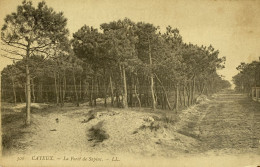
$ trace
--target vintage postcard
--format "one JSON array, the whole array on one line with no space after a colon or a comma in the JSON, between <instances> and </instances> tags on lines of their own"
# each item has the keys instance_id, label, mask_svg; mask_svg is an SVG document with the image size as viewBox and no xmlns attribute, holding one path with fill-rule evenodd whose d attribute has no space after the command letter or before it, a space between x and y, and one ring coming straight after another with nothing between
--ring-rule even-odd
<instances>
[{"instance_id":1,"label":"vintage postcard","mask_svg":"<svg viewBox=\"0 0 260 167\"><path fill-rule=\"evenodd\" d=\"M104 166L158 166L169 167L260 167L260 161L260 1L254 0L106 0L0 0L0 25L1 29L0 52L1 90L0 94L1 110L1 145L0 167Z\"/></svg>"}]
</instances>

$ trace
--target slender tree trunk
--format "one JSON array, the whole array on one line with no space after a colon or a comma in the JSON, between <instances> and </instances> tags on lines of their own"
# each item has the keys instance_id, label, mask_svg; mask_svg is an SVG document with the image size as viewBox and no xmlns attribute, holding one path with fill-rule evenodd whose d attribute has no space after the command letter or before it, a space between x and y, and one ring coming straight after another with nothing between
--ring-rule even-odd
<instances>
[{"instance_id":1,"label":"slender tree trunk","mask_svg":"<svg viewBox=\"0 0 260 167\"><path fill-rule=\"evenodd\" d=\"M119 91L118 83L116 82L115 81L116 87L115 86L116 90L116 93L115 91L116 99L117 107L118 107L122 106L120 104ZM120 83L121 83L121 82L120 81Z\"/></svg>"},{"instance_id":2,"label":"slender tree trunk","mask_svg":"<svg viewBox=\"0 0 260 167\"><path fill-rule=\"evenodd\" d=\"M193 78L193 83L192 87L193 85L192 90L192 104L194 104L195 96L195 90L196 92L195 88L196 89L195 76Z\"/></svg>"},{"instance_id":3,"label":"slender tree trunk","mask_svg":"<svg viewBox=\"0 0 260 167\"><path fill-rule=\"evenodd\" d=\"M0 86L1 91L0 95L1 99L0 97L0 103L1 105L1 101L5 99L5 97L4 90L2 88L5 87L3 83L2 84L2 80L3 82L2 77L0 72L0 85L1 87ZM1 124L0 126L1 128ZM3 98L3 99L2 100L2 98ZM0 114L1 114L1 113L0 112ZM1 117L1 116L0 115L0 117ZM1 140L1 139L0 138L0 140ZM1 147L1 146L0 145L0 147Z\"/></svg>"},{"instance_id":4,"label":"slender tree trunk","mask_svg":"<svg viewBox=\"0 0 260 167\"><path fill-rule=\"evenodd\" d=\"M14 100L14 104L15 106L17 101L16 98L16 93L15 88L14 77L12 76L11 75L12 81L13 94L14 98L13 96ZM1 100L1 99L0 98L0 100Z\"/></svg>"},{"instance_id":5,"label":"slender tree trunk","mask_svg":"<svg viewBox=\"0 0 260 167\"><path fill-rule=\"evenodd\" d=\"M82 101L82 78L80 76L80 80L79 91L79 97Z\"/></svg>"},{"instance_id":6,"label":"slender tree trunk","mask_svg":"<svg viewBox=\"0 0 260 167\"><path fill-rule=\"evenodd\" d=\"M60 103L61 108L63 105L63 97L62 84L62 77L61 79L60 74L58 78L59 78L59 89Z\"/></svg>"},{"instance_id":7,"label":"slender tree trunk","mask_svg":"<svg viewBox=\"0 0 260 167\"><path fill-rule=\"evenodd\" d=\"M90 86L89 97L89 105L92 106L93 106L93 81L94 79L92 75L91 80L91 84L88 86Z\"/></svg>"},{"instance_id":8,"label":"slender tree trunk","mask_svg":"<svg viewBox=\"0 0 260 167\"><path fill-rule=\"evenodd\" d=\"M136 89L138 82L138 77L136 77L136 81L134 85L134 89L135 95L138 101L139 106L139 110L141 107L141 102L139 97L137 93L137 87ZM140 93L140 92L139 91L139 93Z\"/></svg>"},{"instance_id":9,"label":"slender tree trunk","mask_svg":"<svg viewBox=\"0 0 260 167\"><path fill-rule=\"evenodd\" d=\"M128 88L129 92L129 103L132 108L133 106L133 78L132 74L130 74L129 81L130 81L129 84Z\"/></svg>"},{"instance_id":10,"label":"slender tree trunk","mask_svg":"<svg viewBox=\"0 0 260 167\"><path fill-rule=\"evenodd\" d=\"M27 86L25 82L24 89L24 94L25 92L24 96L25 94L25 100L27 104Z\"/></svg>"},{"instance_id":11,"label":"slender tree trunk","mask_svg":"<svg viewBox=\"0 0 260 167\"><path fill-rule=\"evenodd\" d=\"M192 97L193 99L192 94L192 84L190 80L189 85L189 106L192 105Z\"/></svg>"},{"instance_id":12,"label":"slender tree trunk","mask_svg":"<svg viewBox=\"0 0 260 167\"><path fill-rule=\"evenodd\" d=\"M112 78L110 74L110 79L109 77L110 81L111 95L111 106L114 106L114 96L113 87Z\"/></svg>"},{"instance_id":13,"label":"slender tree trunk","mask_svg":"<svg viewBox=\"0 0 260 167\"><path fill-rule=\"evenodd\" d=\"M176 87L176 102L175 106L176 112L178 110L179 102L179 85L177 82Z\"/></svg>"},{"instance_id":14,"label":"slender tree trunk","mask_svg":"<svg viewBox=\"0 0 260 167\"><path fill-rule=\"evenodd\" d=\"M76 99L76 104L79 108L79 100L77 90L76 81L74 69L73 70L73 76L74 88Z\"/></svg>"},{"instance_id":15,"label":"slender tree trunk","mask_svg":"<svg viewBox=\"0 0 260 167\"><path fill-rule=\"evenodd\" d=\"M40 79L39 84L39 86L38 91L39 91L37 95L38 97L38 102L42 102L43 95L42 88L42 82Z\"/></svg>"},{"instance_id":16,"label":"slender tree trunk","mask_svg":"<svg viewBox=\"0 0 260 167\"><path fill-rule=\"evenodd\" d=\"M123 85L124 91L123 95L124 93L123 98L123 106L124 108L128 108L127 95L127 86L126 79L125 68L123 64L122 66L122 70L123 80Z\"/></svg>"},{"instance_id":17,"label":"slender tree trunk","mask_svg":"<svg viewBox=\"0 0 260 167\"><path fill-rule=\"evenodd\" d=\"M152 85L150 85L152 100L152 109L155 110L156 108L156 102L154 94L154 83L152 67L152 56L151 49L150 38L149 41L149 57L150 71L150 84Z\"/></svg>"},{"instance_id":18,"label":"slender tree trunk","mask_svg":"<svg viewBox=\"0 0 260 167\"><path fill-rule=\"evenodd\" d=\"M35 87L33 78L31 79L32 93L32 102L35 103Z\"/></svg>"},{"instance_id":19,"label":"slender tree trunk","mask_svg":"<svg viewBox=\"0 0 260 167\"><path fill-rule=\"evenodd\" d=\"M107 107L107 86L104 81L104 106Z\"/></svg>"},{"instance_id":20,"label":"slender tree trunk","mask_svg":"<svg viewBox=\"0 0 260 167\"><path fill-rule=\"evenodd\" d=\"M30 115L31 113L31 95L30 80L31 80L30 78L29 63L30 47L30 43L29 41L27 46L26 53L26 92L27 96L26 105L26 119L25 123L26 125L30 125L31 121Z\"/></svg>"},{"instance_id":21,"label":"slender tree trunk","mask_svg":"<svg viewBox=\"0 0 260 167\"><path fill-rule=\"evenodd\" d=\"M103 74L104 72L104 78L103 83L104 81L103 86L103 87L104 91L103 89L104 102L104 106L107 107L107 89L106 76L105 78L106 74L106 71L104 67L103 71L104 69Z\"/></svg>"},{"instance_id":22,"label":"slender tree trunk","mask_svg":"<svg viewBox=\"0 0 260 167\"><path fill-rule=\"evenodd\" d=\"M64 70L63 84L63 96L62 94L63 98L62 96L63 100L63 104L61 105L64 105L64 103L66 92L66 77L65 72Z\"/></svg>"},{"instance_id":23,"label":"slender tree trunk","mask_svg":"<svg viewBox=\"0 0 260 167\"><path fill-rule=\"evenodd\" d=\"M183 106L183 102L182 97L183 99L182 95L181 91L182 93L181 86L180 84L179 89L179 100L180 106Z\"/></svg>"},{"instance_id":24,"label":"slender tree trunk","mask_svg":"<svg viewBox=\"0 0 260 167\"><path fill-rule=\"evenodd\" d=\"M121 89L124 89L123 73L123 71L121 66L119 63L119 69L120 77L119 88L117 84L116 88L117 86L117 91L118 95L117 93L118 97L117 100L120 107L124 107L123 100L124 92L125 91ZM120 95L122 97L120 100Z\"/></svg>"},{"instance_id":25,"label":"slender tree trunk","mask_svg":"<svg viewBox=\"0 0 260 167\"><path fill-rule=\"evenodd\" d=\"M152 109L155 110L156 108L156 102L154 92L154 85L153 74L151 74L150 78L151 84L151 88L150 86L151 90L152 102Z\"/></svg>"},{"instance_id":26,"label":"slender tree trunk","mask_svg":"<svg viewBox=\"0 0 260 167\"><path fill-rule=\"evenodd\" d=\"M155 76L160 84L162 88L165 95L165 99L167 103L168 108L171 109L172 109L169 102L167 93L162 83L156 74L155 75Z\"/></svg>"},{"instance_id":27,"label":"slender tree trunk","mask_svg":"<svg viewBox=\"0 0 260 167\"><path fill-rule=\"evenodd\" d=\"M97 104L97 100L99 97L99 79L97 75L96 77L95 90L95 96L94 101L95 107Z\"/></svg>"},{"instance_id":28,"label":"slender tree trunk","mask_svg":"<svg viewBox=\"0 0 260 167\"><path fill-rule=\"evenodd\" d=\"M144 88L143 90L143 85L140 84L138 76L137 75L137 80L139 87L139 92L138 90L139 94L139 98L141 103L141 106L145 105L143 104L143 100L142 96L143 92Z\"/></svg>"},{"instance_id":29,"label":"slender tree trunk","mask_svg":"<svg viewBox=\"0 0 260 167\"><path fill-rule=\"evenodd\" d=\"M93 90L93 96L94 106L96 106L97 93L98 93L97 89L98 89L97 74L96 70L95 69L94 76Z\"/></svg>"},{"instance_id":30,"label":"slender tree trunk","mask_svg":"<svg viewBox=\"0 0 260 167\"><path fill-rule=\"evenodd\" d=\"M145 98L146 96L145 100L147 101L145 101L146 107L150 106L151 100L150 102L149 96L151 89L151 83L149 86L150 77L150 75L147 79L148 83L147 81L147 84L145 88L146 88Z\"/></svg>"},{"instance_id":31,"label":"slender tree trunk","mask_svg":"<svg viewBox=\"0 0 260 167\"><path fill-rule=\"evenodd\" d=\"M28 62L28 58L27 56L26 71L26 93L27 97L26 104L26 125L30 125L31 121L30 117L31 109L30 111L31 107L31 95L30 80L30 75ZM28 54L26 55L29 55L29 50L28 52L27 50Z\"/></svg>"},{"instance_id":32,"label":"slender tree trunk","mask_svg":"<svg viewBox=\"0 0 260 167\"><path fill-rule=\"evenodd\" d=\"M185 82L183 85L183 104L186 108L186 99L185 86Z\"/></svg>"},{"instance_id":33,"label":"slender tree trunk","mask_svg":"<svg viewBox=\"0 0 260 167\"><path fill-rule=\"evenodd\" d=\"M164 109L165 104L164 99L165 99L164 95L165 94L161 92L160 94L161 100L161 109Z\"/></svg>"},{"instance_id":34,"label":"slender tree trunk","mask_svg":"<svg viewBox=\"0 0 260 167\"><path fill-rule=\"evenodd\" d=\"M56 103L58 106L59 102L59 96L58 91L57 78L56 72L54 72L55 88L56 98Z\"/></svg>"}]
</instances>

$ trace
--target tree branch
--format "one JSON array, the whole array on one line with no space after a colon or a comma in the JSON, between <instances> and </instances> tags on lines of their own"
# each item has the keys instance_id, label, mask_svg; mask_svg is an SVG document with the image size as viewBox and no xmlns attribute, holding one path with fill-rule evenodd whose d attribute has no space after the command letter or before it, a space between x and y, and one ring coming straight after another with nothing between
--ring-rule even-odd
<instances>
[{"instance_id":1,"label":"tree branch","mask_svg":"<svg viewBox=\"0 0 260 167\"><path fill-rule=\"evenodd\" d=\"M0 56L5 57L9 59L16 60L21 60L23 59L19 59L13 58L3 54L0 54Z\"/></svg>"},{"instance_id":2,"label":"tree branch","mask_svg":"<svg viewBox=\"0 0 260 167\"><path fill-rule=\"evenodd\" d=\"M51 44L52 43L49 43L41 46L35 47L29 48L33 50L34 50L43 48Z\"/></svg>"},{"instance_id":3,"label":"tree branch","mask_svg":"<svg viewBox=\"0 0 260 167\"><path fill-rule=\"evenodd\" d=\"M0 49L6 52L11 54L18 55L24 58L25 56L25 55L18 53L18 52L5 49Z\"/></svg>"},{"instance_id":4,"label":"tree branch","mask_svg":"<svg viewBox=\"0 0 260 167\"><path fill-rule=\"evenodd\" d=\"M2 43L2 45L5 45L14 47L18 49L26 50L26 48L24 48L10 44L11 43L8 43L4 44L6 43Z\"/></svg>"},{"instance_id":5,"label":"tree branch","mask_svg":"<svg viewBox=\"0 0 260 167\"><path fill-rule=\"evenodd\" d=\"M26 47L28 47L26 45L19 42L9 41L8 41L3 38L0 39L9 45L11 44L9 43L14 44L20 45Z\"/></svg>"}]
</instances>

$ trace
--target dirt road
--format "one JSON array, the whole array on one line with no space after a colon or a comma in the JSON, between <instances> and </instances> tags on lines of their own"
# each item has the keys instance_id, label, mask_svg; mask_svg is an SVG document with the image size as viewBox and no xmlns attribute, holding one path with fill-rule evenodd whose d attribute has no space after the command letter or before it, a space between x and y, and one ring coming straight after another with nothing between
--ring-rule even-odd
<instances>
[{"instance_id":1,"label":"dirt road","mask_svg":"<svg viewBox=\"0 0 260 167\"><path fill-rule=\"evenodd\" d=\"M65 154L75 153L79 154L90 153L102 153L115 154L126 153L135 155L172 157L183 154L227 154L254 153L260 155L260 103L254 102L245 95L237 94L232 91L224 91L214 95L214 96L208 100L182 111L175 115L170 110L165 117L165 111L158 111L152 112L148 109L137 110L133 109L124 110L120 109L112 109L108 110L104 108L97 109L97 116L85 124L84 119L91 108L86 106L79 108L75 107L55 108L45 112L34 112L32 115L32 126L21 129L23 135L15 141L16 145L23 145L25 146L14 148L11 153L34 154L39 154L42 152ZM100 122L103 122L103 129L110 137L102 142L95 143L89 135L89 129ZM3 126L5 131L11 131L10 127L15 123L11 122ZM179 118L177 122L175 118Z\"/></svg>"},{"instance_id":2,"label":"dirt road","mask_svg":"<svg viewBox=\"0 0 260 167\"><path fill-rule=\"evenodd\" d=\"M179 123L180 124L178 128L180 133L192 136L198 139L200 142L198 150L201 152L217 152L229 154L243 153L248 152L260 154L259 145L260 147L260 103L255 102L253 101L245 95L240 94L236 94L235 92L228 90L219 93L214 95L212 99L183 112L182 114L183 118Z\"/></svg>"}]
</instances>

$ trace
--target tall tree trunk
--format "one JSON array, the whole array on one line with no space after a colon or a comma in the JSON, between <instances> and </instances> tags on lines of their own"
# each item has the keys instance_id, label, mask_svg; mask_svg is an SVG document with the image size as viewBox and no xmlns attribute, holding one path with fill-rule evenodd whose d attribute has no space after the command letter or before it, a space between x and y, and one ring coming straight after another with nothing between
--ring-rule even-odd
<instances>
[{"instance_id":1,"label":"tall tree trunk","mask_svg":"<svg viewBox=\"0 0 260 167\"><path fill-rule=\"evenodd\" d=\"M180 106L183 106L183 102L182 97L183 99L182 95L181 84L179 87L179 100Z\"/></svg>"},{"instance_id":2,"label":"tall tree trunk","mask_svg":"<svg viewBox=\"0 0 260 167\"><path fill-rule=\"evenodd\" d=\"M137 75L137 80L139 87L139 92L138 90L139 94L139 97L141 104L142 107L144 105L142 95L144 90L143 85L140 84L138 76ZM142 81L144 81L143 79ZM141 77L141 79L142 79L142 78Z\"/></svg>"},{"instance_id":3,"label":"tall tree trunk","mask_svg":"<svg viewBox=\"0 0 260 167\"><path fill-rule=\"evenodd\" d=\"M76 81L74 69L73 70L73 76L74 88L76 99L76 104L79 108L79 100L77 90Z\"/></svg>"},{"instance_id":4,"label":"tall tree trunk","mask_svg":"<svg viewBox=\"0 0 260 167\"><path fill-rule=\"evenodd\" d=\"M61 105L64 105L64 103L66 92L66 77L65 72L64 70L63 84L63 95L62 96L63 100L63 104Z\"/></svg>"},{"instance_id":5,"label":"tall tree trunk","mask_svg":"<svg viewBox=\"0 0 260 167\"><path fill-rule=\"evenodd\" d=\"M31 109L30 111L31 107L31 95L30 80L30 75L28 62L28 58L27 56L26 69L26 93L27 97L26 104L26 125L30 125L31 121L30 116ZM30 53L26 54L29 55L29 54ZM28 50L27 52L29 52Z\"/></svg>"},{"instance_id":6,"label":"tall tree trunk","mask_svg":"<svg viewBox=\"0 0 260 167\"><path fill-rule=\"evenodd\" d=\"M99 78L100 77L96 76L95 89L95 94L94 103L95 107L97 104L97 100L99 97Z\"/></svg>"},{"instance_id":7,"label":"tall tree trunk","mask_svg":"<svg viewBox=\"0 0 260 167\"><path fill-rule=\"evenodd\" d=\"M116 86L115 85L116 90L115 95L116 95L116 99L117 107L121 107L119 95L119 87L117 82L115 82ZM121 82L120 81L120 83L121 83Z\"/></svg>"},{"instance_id":8,"label":"tall tree trunk","mask_svg":"<svg viewBox=\"0 0 260 167\"><path fill-rule=\"evenodd\" d=\"M93 93L93 96L94 106L96 106L97 92L98 87L96 86L98 86L97 77L97 73L96 68L94 74L93 87L93 91L92 89Z\"/></svg>"},{"instance_id":9,"label":"tall tree trunk","mask_svg":"<svg viewBox=\"0 0 260 167\"><path fill-rule=\"evenodd\" d=\"M110 81L111 95L111 106L114 106L114 96L113 87L112 78L110 74L110 79L109 77Z\"/></svg>"},{"instance_id":10,"label":"tall tree trunk","mask_svg":"<svg viewBox=\"0 0 260 167\"><path fill-rule=\"evenodd\" d=\"M27 85L26 87L27 84L25 82L24 89L25 100L27 103Z\"/></svg>"},{"instance_id":11,"label":"tall tree trunk","mask_svg":"<svg viewBox=\"0 0 260 167\"><path fill-rule=\"evenodd\" d=\"M104 84L104 106L107 107L107 86L105 81Z\"/></svg>"},{"instance_id":12,"label":"tall tree trunk","mask_svg":"<svg viewBox=\"0 0 260 167\"><path fill-rule=\"evenodd\" d=\"M155 76L157 79L162 88L165 95L165 100L167 103L168 108L171 109L173 108L170 106L170 105L167 93L162 83L156 74L155 75Z\"/></svg>"},{"instance_id":13,"label":"tall tree trunk","mask_svg":"<svg viewBox=\"0 0 260 167\"><path fill-rule=\"evenodd\" d=\"M106 77L105 78L106 75L106 71L104 67L103 71L104 75L103 86L103 90L104 102L104 106L107 107L107 90Z\"/></svg>"},{"instance_id":14,"label":"tall tree trunk","mask_svg":"<svg viewBox=\"0 0 260 167\"><path fill-rule=\"evenodd\" d=\"M195 96L196 86L195 79L195 75L193 78L192 92L192 104L194 104Z\"/></svg>"},{"instance_id":15,"label":"tall tree trunk","mask_svg":"<svg viewBox=\"0 0 260 167\"><path fill-rule=\"evenodd\" d=\"M93 106L93 83L94 85L93 81L94 79L92 75L91 80L91 84L89 84L90 89L89 94L89 105L92 106Z\"/></svg>"},{"instance_id":16,"label":"tall tree trunk","mask_svg":"<svg viewBox=\"0 0 260 167\"><path fill-rule=\"evenodd\" d=\"M38 92L37 97L38 95L38 100L37 98L38 102L42 102L43 95L42 88L42 82L40 79L39 83Z\"/></svg>"},{"instance_id":17,"label":"tall tree trunk","mask_svg":"<svg viewBox=\"0 0 260 167\"><path fill-rule=\"evenodd\" d=\"M80 76L80 80L79 91L79 97L82 101L82 78Z\"/></svg>"},{"instance_id":18,"label":"tall tree trunk","mask_svg":"<svg viewBox=\"0 0 260 167\"><path fill-rule=\"evenodd\" d=\"M60 74L58 78L59 78L59 89L60 103L61 108L63 105L63 98L62 85L62 77L61 79Z\"/></svg>"},{"instance_id":19,"label":"tall tree trunk","mask_svg":"<svg viewBox=\"0 0 260 167\"><path fill-rule=\"evenodd\" d=\"M185 87L185 83L184 81L183 88L183 104L186 108L186 98Z\"/></svg>"},{"instance_id":20,"label":"tall tree trunk","mask_svg":"<svg viewBox=\"0 0 260 167\"><path fill-rule=\"evenodd\" d=\"M58 106L59 102L59 96L58 91L57 78L56 72L54 72L54 76L55 86L56 100L56 103Z\"/></svg>"},{"instance_id":21,"label":"tall tree trunk","mask_svg":"<svg viewBox=\"0 0 260 167\"><path fill-rule=\"evenodd\" d=\"M16 93L15 88L14 77L12 76L11 75L12 81L13 95L14 100L14 104L15 106L17 101L16 98ZM0 100L1 100L1 99L0 98Z\"/></svg>"},{"instance_id":22,"label":"tall tree trunk","mask_svg":"<svg viewBox=\"0 0 260 167\"><path fill-rule=\"evenodd\" d=\"M190 80L189 85L189 97L188 95L189 102L189 106L192 105L192 97L193 99L192 94L192 84Z\"/></svg>"},{"instance_id":23,"label":"tall tree trunk","mask_svg":"<svg viewBox=\"0 0 260 167\"><path fill-rule=\"evenodd\" d=\"M122 65L122 69L123 81L123 86L124 90L123 95L123 106L124 108L128 108L127 95L127 87L126 78L125 69L124 65Z\"/></svg>"},{"instance_id":24,"label":"tall tree trunk","mask_svg":"<svg viewBox=\"0 0 260 167\"><path fill-rule=\"evenodd\" d=\"M130 81L128 88L129 86L128 91L129 89L129 103L132 108L133 106L133 78L131 74L130 77L129 81Z\"/></svg>"},{"instance_id":25,"label":"tall tree trunk","mask_svg":"<svg viewBox=\"0 0 260 167\"><path fill-rule=\"evenodd\" d=\"M166 109L164 108L165 106L165 101L164 103L165 98L164 93L161 92L160 94L161 102L161 109Z\"/></svg>"},{"instance_id":26,"label":"tall tree trunk","mask_svg":"<svg viewBox=\"0 0 260 167\"><path fill-rule=\"evenodd\" d=\"M154 94L154 83L152 67L152 58L151 47L150 40L148 37L149 43L149 57L150 71L150 85L152 100L152 109L155 110L156 108L156 102Z\"/></svg>"},{"instance_id":27,"label":"tall tree trunk","mask_svg":"<svg viewBox=\"0 0 260 167\"><path fill-rule=\"evenodd\" d=\"M33 78L31 79L32 93L32 102L35 103L35 87Z\"/></svg>"},{"instance_id":28,"label":"tall tree trunk","mask_svg":"<svg viewBox=\"0 0 260 167\"><path fill-rule=\"evenodd\" d=\"M179 102L179 85L177 82L176 87L176 102L175 106L176 112L178 110Z\"/></svg>"},{"instance_id":29,"label":"tall tree trunk","mask_svg":"<svg viewBox=\"0 0 260 167\"><path fill-rule=\"evenodd\" d=\"M134 89L135 95L138 101L139 106L139 110L141 107L141 102L139 97L137 93L137 87L136 89L138 82L138 77L136 77L136 81L134 85ZM140 92L139 93L140 95Z\"/></svg>"}]
</instances>

